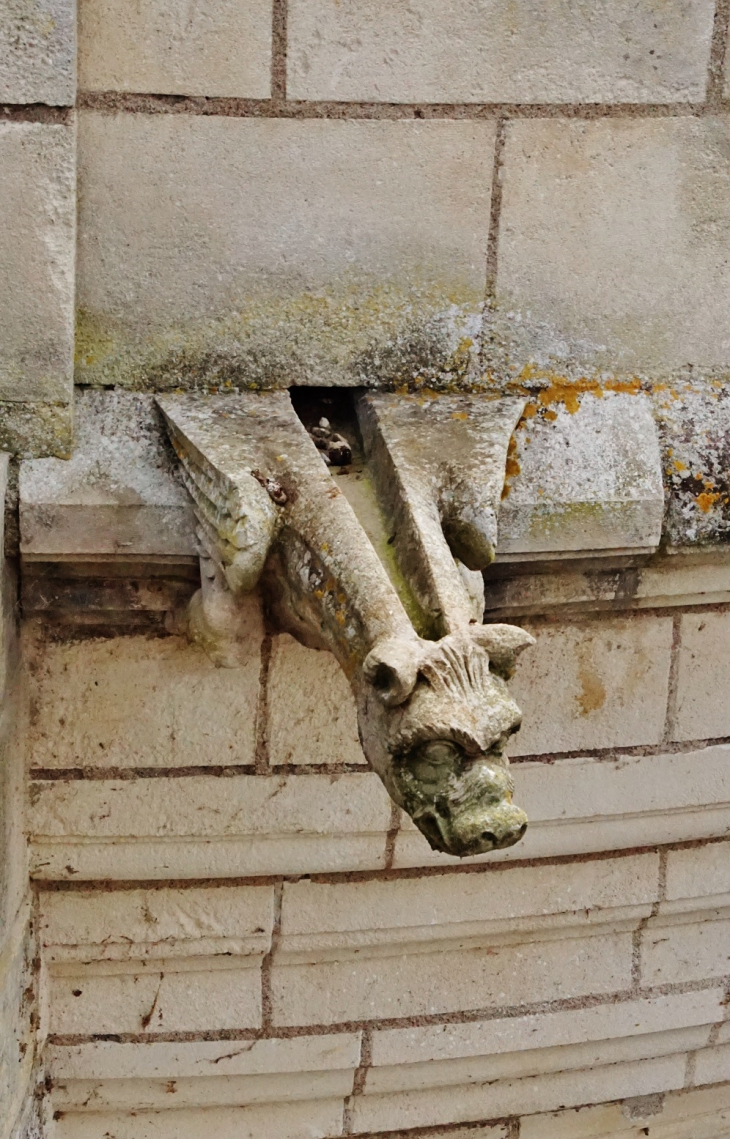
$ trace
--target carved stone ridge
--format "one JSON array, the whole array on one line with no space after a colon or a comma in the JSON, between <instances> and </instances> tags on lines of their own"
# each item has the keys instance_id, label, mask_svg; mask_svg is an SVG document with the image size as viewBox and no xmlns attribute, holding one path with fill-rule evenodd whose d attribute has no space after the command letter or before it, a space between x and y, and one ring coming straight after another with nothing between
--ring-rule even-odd
<instances>
[{"instance_id":1,"label":"carved stone ridge","mask_svg":"<svg viewBox=\"0 0 730 1139\"><path fill-rule=\"evenodd\" d=\"M308 646L332 651L350 681L357 704L363 752L396 803L408 812L433 848L462 857L512 845L523 836L528 819L512 801L513 785L503 747L522 719L506 685L519 652L533 642L529 634L512 625L482 625L484 601L481 571L493 560L497 538L497 517L509 441L525 401L461 395L432 396L363 395L355 403L361 447L352 469L334 477L284 391L221 396L185 395L158 397L198 520L202 586L190 605L189 632L221 665L234 665L237 658L238 597L260 586L273 620Z\"/></svg>"}]
</instances>

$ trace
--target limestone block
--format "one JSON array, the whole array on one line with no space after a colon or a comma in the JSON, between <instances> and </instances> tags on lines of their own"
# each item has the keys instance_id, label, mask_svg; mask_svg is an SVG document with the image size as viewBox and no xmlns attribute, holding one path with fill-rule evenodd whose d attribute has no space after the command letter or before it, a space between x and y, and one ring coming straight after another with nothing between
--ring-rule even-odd
<instances>
[{"instance_id":1,"label":"limestone block","mask_svg":"<svg viewBox=\"0 0 730 1139\"><path fill-rule=\"evenodd\" d=\"M52 973L48 983L49 1032L64 1034L104 1034L113 1033L198 1032L259 1027L261 1018L261 973L255 962L242 959L220 968L214 958L197 959L186 968L171 966L164 958L157 962L141 961L139 968L115 969L107 965L102 973L79 966Z\"/></svg>"},{"instance_id":2,"label":"limestone block","mask_svg":"<svg viewBox=\"0 0 730 1139\"><path fill-rule=\"evenodd\" d=\"M518 800L523 805L531 821L526 834L518 846L502 852L479 856L473 861L504 861L663 844L726 835L730 824L730 747L716 746L689 753L647 756L620 756L615 759L565 759L552 764L536 762L514 764L513 770ZM448 865L456 860L427 848L409 819L404 819L395 846L395 866Z\"/></svg>"},{"instance_id":3,"label":"limestone block","mask_svg":"<svg viewBox=\"0 0 730 1139\"><path fill-rule=\"evenodd\" d=\"M524 1116L521 1121L521 1139L641 1139L647 1125L658 1139L716 1139L725 1130L730 1119L730 1086L726 1086L631 1098L626 1102L574 1108L548 1115Z\"/></svg>"},{"instance_id":4,"label":"limestone block","mask_svg":"<svg viewBox=\"0 0 730 1139\"><path fill-rule=\"evenodd\" d=\"M6 453L0 452L0 565L2 569L0 573L0 706L2 706L5 691L8 666L8 656L10 649L11 627L11 610L9 584L9 575L6 571L6 566L4 550L4 530L7 481L10 456Z\"/></svg>"},{"instance_id":5,"label":"limestone block","mask_svg":"<svg viewBox=\"0 0 730 1139\"><path fill-rule=\"evenodd\" d=\"M675 1048L677 1039L671 1035L686 1029L705 1028L705 1038L709 1027L723 1017L722 989L718 987L701 993L670 995L602 1004L587 1008L457 1024L376 1030L373 1036L372 1055L373 1072L367 1077L370 1090L385 1090L398 1079L413 1086L429 1086L425 1072L442 1068L443 1082L462 1081L467 1071L466 1064L458 1068L459 1063L470 1059L524 1054L526 1067L544 1062L544 1070L559 1070L577 1065L564 1063L567 1046L611 1042L625 1046L621 1060L627 1060L634 1037L647 1037L647 1047ZM656 1034L666 1034L667 1040L660 1043Z\"/></svg>"},{"instance_id":6,"label":"limestone block","mask_svg":"<svg viewBox=\"0 0 730 1139\"><path fill-rule=\"evenodd\" d=\"M713 843L701 847L670 851L667 860L666 887L666 897L670 903L682 899L688 899L696 904L696 899L703 899L705 904L711 904L713 898L719 903L730 895L730 843Z\"/></svg>"},{"instance_id":7,"label":"limestone block","mask_svg":"<svg viewBox=\"0 0 730 1139\"><path fill-rule=\"evenodd\" d=\"M677 696L677 709L672 738L676 740L696 739L726 736L730 734L730 707L728 699L730 688L730 612L684 613L681 617Z\"/></svg>"},{"instance_id":8,"label":"limestone block","mask_svg":"<svg viewBox=\"0 0 730 1139\"><path fill-rule=\"evenodd\" d=\"M509 577L490 575L486 583L486 613L489 620L521 620L524 615L552 613L556 616L574 611L587 612L607 609L620 602L635 609L693 605L730 603L730 563L721 551L687 551L664 558L657 557L645 566L614 570L602 567L594 569L554 568L549 572L519 572Z\"/></svg>"},{"instance_id":9,"label":"limestone block","mask_svg":"<svg viewBox=\"0 0 730 1139\"><path fill-rule=\"evenodd\" d=\"M730 536L730 489L726 451L726 443L730 426L730 394L722 378L700 378L658 386L653 395L653 404L662 439L665 479L669 493L665 531L668 547L674 552L685 546L712 547Z\"/></svg>"},{"instance_id":10,"label":"limestone block","mask_svg":"<svg viewBox=\"0 0 730 1139\"><path fill-rule=\"evenodd\" d=\"M215 0L200 7L182 8L165 0L151 0L133 7L118 0L79 0L79 81L82 89L97 91L111 90L209 96L227 96L268 98L270 91L271 45L271 7L267 0L251 0L243 5L232 0Z\"/></svg>"},{"instance_id":11,"label":"limestone block","mask_svg":"<svg viewBox=\"0 0 730 1139\"><path fill-rule=\"evenodd\" d=\"M675 368L725 368L730 357L730 337L724 317L724 300L728 287L728 184L730 180L730 121L724 116L703 118L603 119L595 122L551 118L510 122L505 146L497 292L499 313L493 328L493 365L515 374L562 383L561 377L594 378L598 386L606 386L606 376L622 375L635 385L635 372L665 376Z\"/></svg>"},{"instance_id":12,"label":"limestone block","mask_svg":"<svg viewBox=\"0 0 730 1139\"><path fill-rule=\"evenodd\" d=\"M434 1124L452 1122L457 1115L464 1121L552 1111L567 1105L579 1105L679 1088L684 1084L686 1056L678 1055L623 1063L600 1065L591 1070L569 1071L486 1084L482 1083L461 1086L456 1097L452 1086L386 1095L364 1095L354 1100L355 1133L381 1129L426 1127Z\"/></svg>"},{"instance_id":13,"label":"limestone block","mask_svg":"<svg viewBox=\"0 0 730 1139\"><path fill-rule=\"evenodd\" d=\"M557 552L580 551L583 557L613 551L655 550L661 538L664 507L661 458L657 430L648 399L642 394L608 392L600 396L589 393L563 402L547 391L529 403L516 431L500 512L498 556L501 560L540 558Z\"/></svg>"},{"instance_id":14,"label":"limestone block","mask_svg":"<svg viewBox=\"0 0 730 1139\"><path fill-rule=\"evenodd\" d=\"M28 827L33 836L32 873L43 879L153 879L221 877L375 869L384 865L386 836L390 819L390 800L375 773L354 773L337 776L190 776L185 778L38 782L31 785Z\"/></svg>"},{"instance_id":15,"label":"limestone block","mask_svg":"<svg viewBox=\"0 0 730 1139\"><path fill-rule=\"evenodd\" d=\"M298 1139L326 1139L342 1135L343 1097L335 1099L311 1100L306 1103L268 1104L177 1111L172 1109L168 1111L91 1112L87 1111L65 1113L56 1125L54 1139L106 1139L109 1135L117 1139L198 1139L202 1136L213 1136L217 1139Z\"/></svg>"},{"instance_id":16,"label":"limestone block","mask_svg":"<svg viewBox=\"0 0 730 1139\"><path fill-rule=\"evenodd\" d=\"M53 892L42 893L40 922L43 959L48 975L49 1031L63 1033L97 1033L230 1030L258 1026L261 1014L261 961L270 946L273 917L273 887L267 887L211 888Z\"/></svg>"},{"instance_id":17,"label":"limestone block","mask_svg":"<svg viewBox=\"0 0 730 1139\"><path fill-rule=\"evenodd\" d=\"M380 379L399 384L417 375L422 383L463 376L472 366L483 298L495 127L493 122L337 121L158 115L114 116L91 112L80 115L80 200L78 381L168 387L289 386L293 383L359 384Z\"/></svg>"},{"instance_id":18,"label":"limestone block","mask_svg":"<svg viewBox=\"0 0 730 1139\"><path fill-rule=\"evenodd\" d=\"M68 1047L51 1047L47 1059L56 1087L53 1103L61 1110L83 1109L90 1087L95 1087L94 1110L153 1109L216 1107L227 1105L317 1100L350 1093L360 1053L360 1035L356 1033L291 1038L229 1041L198 1041L174 1044L152 1042L144 1046L98 1042ZM171 1094L169 1081L174 1081L175 1091Z\"/></svg>"},{"instance_id":19,"label":"limestone block","mask_svg":"<svg viewBox=\"0 0 730 1139\"><path fill-rule=\"evenodd\" d=\"M44 891L41 895L40 932L44 961L51 965L68 962L145 960L227 954L262 956L270 947L273 918L273 887L224 887L172 889L55 892Z\"/></svg>"},{"instance_id":20,"label":"limestone block","mask_svg":"<svg viewBox=\"0 0 730 1139\"><path fill-rule=\"evenodd\" d=\"M394 953L403 953L403 946L454 941L463 946L468 940L477 945L496 936L520 938L528 930L564 927L637 920L649 914L658 890L658 856L654 854L545 867L506 868L490 873L339 884L301 882L284 884L279 952L283 957L341 949L359 952L365 946L379 945Z\"/></svg>"},{"instance_id":21,"label":"limestone block","mask_svg":"<svg viewBox=\"0 0 730 1139\"><path fill-rule=\"evenodd\" d=\"M659 743L664 730L672 637L672 619L640 616L608 617L567 622L523 623L536 636L537 644L519 660L511 689L524 715L522 727L509 751L512 756Z\"/></svg>"},{"instance_id":22,"label":"limestone block","mask_svg":"<svg viewBox=\"0 0 730 1139\"><path fill-rule=\"evenodd\" d=\"M9 1136L14 1123L21 1115L24 1102L31 1094L31 1082L36 1053L35 1048L36 1026L30 1019L36 1011L37 981L32 972L34 949L30 907L26 900L12 923L2 931L0 938L0 1102L2 1109L0 1120L0 1135Z\"/></svg>"},{"instance_id":23,"label":"limestone block","mask_svg":"<svg viewBox=\"0 0 730 1139\"><path fill-rule=\"evenodd\" d=\"M355 704L348 682L332 654L305 648L285 633L274 639L267 693L269 714L268 727L269 759L272 766L287 764L366 764L359 742Z\"/></svg>"},{"instance_id":24,"label":"limestone block","mask_svg":"<svg viewBox=\"0 0 730 1139\"><path fill-rule=\"evenodd\" d=\"M52 442L54 420L59 417L59 441L64 434L67 408L72 392L75 213L75 132L71 126L7 122L0 124L1 213L0 218L0 307L3 312L3 336L0 348L0 403L46 405L37 423L28 423L24 438L14 438L13 422L0 430L0 447L32 454ZM57 443L56 452L66 453L66 448ZM28 409L18 408L20 417Z\"/></svg>"},{"instance_id":25,"label":"limestone block","mask_svg":"<svg viewBox=\"0 0 730 1139\"><path fill-rule=\"evenodd\" d=\"M342 955L342 959L305 961L274 965L272 972L273 1015L275 1025L335 1024L360 1019L407 1017L486 1007L500 1007L621 990L630 984L632 935L628 932L518 944L461 948L451 942L446 952L427 952L381 956Z\"/></svg>"},{"instance_id":26,"label":"limestone block","mask_svg":"<svg viewBox=\"0 0 730 1139\"><path fill-rule=\"evenodd\" d=\"M709 920L711 915L704 914L701 922L674 922L669 918L660 917L651 921L644 934L642 949L642 981L647 985L677 983L727 975L730 968L730 919Z\"/></svg>"},{"instance_id":27,"label":"limestone block","mask_svg":"<svg viewBox=\"0 0 730 1139\"><path fill-rule=\"evenodd\" d=\"M719 1047L706 1049L698 1054L695 1072L695 1082L700 1085L727 1082L730 1069L730 1045L726 1044ZM726 1121L730 1123L730 1110L726 1115Z\"/></svg>"},{"instance_id":28,"label":"limestone block","mask_svg":"<svg viewBox=\"0 0 730 1139\"><path fill-rule=\"evenodd\" d=\"M4 0L0 18L0 103L46 103L54 105L72 105L75 97L75 63L76 41L74 0Z\"/></svg>"},{"instance_id":29,"label":"limestone block","mask_svg":"<svg viewBox=\"0 0 730 1139\"><path fill-rule=\"evenodd\" d=\"M255 752L262 624L257 605L251 614L251 638L245 642L249 658L237 668L217 669L202 649L189 644L185 637L148 638L140 636L39 645L29 675L33 712L29 735L30 765L42 768L165 768L253 764Z\"/></svg>"},{"instance_id":30,"label":"limestone block","mask_svg":"<svg viewBox=\"0 0 730 1139\"><path fill-rule=\"evenodd\" d=\"M334 0L293 0L289 9L288 92L295 99L374 100L388 102L623 102L699 100L704 96L714 9L708 0L692 5L676 0L659 8L646 0L637 4L622 0L617 5L549 2L511 6L497 1L457 0L446 7L437 0L427 0L414 9L379 0L343 5Z\"/></svg>"},{"instance_id":31,"label":"limestone block","mask_svg":"<svg viewBox=\"0 0 730 1139\"><path fill-rule=\"evenodd\" d=\"M73 457L64 461L52 458L23 462L20 473L20 519L23 554L54 557L61 555L190 555L195 553L194 520L189 497L177 478L175 459L165 442L164 429L152 397L134 393L86 391L75 394L76 437Z\"/></svg>"}]
</instances>

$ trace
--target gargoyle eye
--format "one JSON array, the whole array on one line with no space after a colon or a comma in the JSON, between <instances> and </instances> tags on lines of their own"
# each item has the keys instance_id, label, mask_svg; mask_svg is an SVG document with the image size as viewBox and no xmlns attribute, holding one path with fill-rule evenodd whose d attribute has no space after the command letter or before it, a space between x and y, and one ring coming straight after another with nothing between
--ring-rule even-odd
<instances>
[{"instance_id":1,"label":"gargoyle eye","mask_svg":"<svg viewBox=\"0 0 730 1139\"><path fill-rule=\"evenodd\" d=\"M427 784L440 782L450 773L458 770L463 759L463 751L458 745L449 740L433 740L422 744L413 751L408 759L408 766L415 777L421 782Z\"/></svg>"},{"instance_id":2,"label":"gargoyle eye","mask_svg":"<svg viewBox=\"0 0 730 1139\"><path fill-rule=\"evenodd\" d=\"M425 760L437 765L452 764L462 756L462 750L457 744L450 740L431 740L421 745L418 750L419 756Z\"/></svg>"}]
</instances>

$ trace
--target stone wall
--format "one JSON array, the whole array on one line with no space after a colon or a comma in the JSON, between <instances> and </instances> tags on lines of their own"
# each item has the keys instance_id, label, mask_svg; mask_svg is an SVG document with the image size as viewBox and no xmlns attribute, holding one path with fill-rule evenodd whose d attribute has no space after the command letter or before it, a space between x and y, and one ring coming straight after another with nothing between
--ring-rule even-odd
<instances>
[{"instance_id":1,"label":"stone wall","mask_svg":"<svg viewBox=\"0 0 730 1139\"><path fill-rule=\"evenodd\" d=\"M726 104L726 0L509 5L500 0L456 0L446 8L432 0L409 10L378 0L356 5L327 0L212 0L187 11L157 0L131 7L116 0L80 0L78 15L78 69L74 65L73 0L35 0L32 6L6 5L0 22L3 180L2 272L5 331L0 359L1 442L16 453L68 455L71 444L73 311L77 383L148 388L323 383L518 383L558 377L631 377L660 383L717 376L729 364L725 314L730 129ZM74 163L78 164L78 242L74 234Z\"/></svg>"},{"instance_id":2,"label":"stone wall","mask_svg":"<svg viewBox=\"0 0 730 1139\"><path fill-rule=\"evenodd\" d=\"M177 637L47 640L31 625L25 630L32 722L28 736L32 869L38 891L46 999L47 1059L59 1137L220 1135L428 1135L509 1137L590 1136L716 1138L730 1125L727 1016L730 781L730 715L721 696L730 680L729 604L684 606L554 614L526 622L539 639L512 682L526 719L512 756L518 795L533 824L518 847L463 862L432 852L414 826L391 806L377 777L364 768L348 686L330 657L263 630L250 641L250 661L233 670L216 670L201 652Z\"/></svg>"}]
</instances>

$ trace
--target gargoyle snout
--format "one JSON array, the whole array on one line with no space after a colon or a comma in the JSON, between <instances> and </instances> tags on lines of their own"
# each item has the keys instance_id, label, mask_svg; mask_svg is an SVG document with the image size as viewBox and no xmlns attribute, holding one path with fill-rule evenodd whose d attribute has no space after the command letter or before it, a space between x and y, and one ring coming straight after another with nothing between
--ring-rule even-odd
<instances>
[{"instance_id":1,"label":"gargoyle snout","mask_svg":"<svg viewBox=\"0 0 730 1139\"><path fill-rule=\"evenodd\" d=\"M512 781L506 766L490 763L484 758L480 758L461 779L452 782L447 794L437 794L432 803L413 814L414 821L433 847L447 853L461 857L470 856L508 847L519 841L525 833L528 820L524 812L512 803Z\"/></svg>"}]
</instances>

